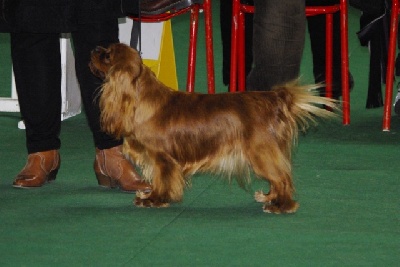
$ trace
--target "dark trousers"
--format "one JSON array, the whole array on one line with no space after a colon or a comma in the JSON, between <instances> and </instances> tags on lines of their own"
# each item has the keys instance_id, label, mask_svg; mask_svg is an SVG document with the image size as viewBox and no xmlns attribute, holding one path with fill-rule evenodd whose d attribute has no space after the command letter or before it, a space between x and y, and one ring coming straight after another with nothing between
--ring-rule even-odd
<instances>
[{"instance_id":1,"label":"dark trousers","mask_svg":"<svg viewBox=\"0 0 400 267\"><path fill-rule=\"evenodd\" d=\"M304 1L294 0L277 1L271 0L254 0L255 10L255 15L246 17L246 56L247 90L270 90L274 85L298 78L302 54L304 46L306 20L304 11L305 7ZM232 1L225 0L221 2L221 28L223 47L223 80L225 84L229 84L230 54L230 28L232 9ZM248 0L243 1L252 2Z\"/></svg>"},{"instance_id":2,"label":"dark trousers","mask_svg":"<svg viewBox=\"0 0 400 267\"><path fill-rule=\"evenodd\" d=\"M11 53L21 114L26 126L26 140L28 153L32 153L54 149L59 149L61 143L59 137L61 126L61 63L59 34L11 33ZM78 30L72 32L72 37L75 56L75 68L81 92L82 101L89 125L93 135L95 146L101 149L111 148L122 143L101 131L99 119L100 112L96 96L102 81L91 73L88 64L90 60L90 52L98 45L105 46L118 41L118 22L116 18L105 22L80 25Z\"/></svg>"},{"instance_id":3,"label":"dark trousers","mask_svg":"<svg viewBox=\"0 0 400 267\"><path fill-rule=\"evenodd\" d=\"M326 19L324 15L307 17L307 21L313 59L313 71L316 82L325 82L325 43ZM230 28L232 8L232 1L220 1L221 25L221 30L223 49L223 79L225 84L229 83L230 55ZM335 98L339 97L341 93L341 63L340 32L340 18L338 13L334 14L333 63L334 64L333 71L333 88ZM246 17L246 59L252 54L253 31L248 30L253 28L253 21L252 17ZM307 6L314 6L338 4L339 0L305 0ZM290 60L290 53L285 57L295 66L300 65L298 55ZM252 65L252 60L246 60L246 73L247 75ZM275 50L278 53L285 50L285 47L277 48L275 44L271 49ZM274 14L275 10L279 10L278 6L271 6L270 12ZM260 50L266 49L267 53L273 53L268 51L268 47L258 49L259 52L266 53ZM262 39L257 37L258 41L254 44L257 48ZM297 67L294 67L294 71L288 77L295 76ZM256 0L256 5L266 5L267 3L260 2ZM301 45L298 41L295 45L299 50ZM299 22L303 23L304 18L297 18ZM256 57L260 58L263 54L256 53ZM267 14L266 10L261 10L260 13ZM275 78L282 80L279 75ZM275 29L275 34L280 31ZM260 17L257 21L263 21ZM271 80L276 80L273 76ZM280 7L284 9L285 5ZM268 72L267 68L264 73ZM275 16L279 16L278 12ZM279 2L275 1L276 5ZM259 16L265 16L261 14ZM256 27L260 28L260 25Z\"/></svg>"},{"instance_id":4,"label":"dark trousers","mask_svg":"<svg viewBox=\"0 0 400 267\"><path fill-rule=\"evenodd\" d=\"M272 0L254 0L255 8L253 37L253 68L247 77L247 90L270 90L274 85L283 83L298 78L300 70L300 65L304 46L306 21L305 12L305 2L297 0L276 1Z\"/></svg>"}]
</instances>

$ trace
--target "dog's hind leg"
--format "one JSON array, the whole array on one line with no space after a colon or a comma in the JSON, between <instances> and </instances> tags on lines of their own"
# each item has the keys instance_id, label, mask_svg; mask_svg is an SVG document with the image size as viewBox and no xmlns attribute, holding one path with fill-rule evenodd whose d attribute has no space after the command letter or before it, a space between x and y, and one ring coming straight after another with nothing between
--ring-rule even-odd
<instances>
[{"instance_id":1,"label":"dog's hind leg","mask_svg":"<svg viewBox=\"0 0 400 267\"><path fill-rule=\"evenodd\" d=\"M157 152L155 153L149 153L150 158L154 165L153 166L152 191L148 192L138 192L134 202L136 206L145 207L164 207L168 206L170 202L178 202L182 199L185 182L180 166L173 158L166 154L161 152Z\"/></svg>"},{"instance_id":2,"label":"dog's hind leg","mask_svg":"<svg viewBox=\"0 0 400 267\"><path fill-rule=\"evenodd\" d=\"M255 193L255 200L258 202L264 203L263 211L270 213L294 213L297 209L299 205L292 198L294 191L291 174L291 163L289 157L285 155L280 149L276 149L272 153L270 148L268 153L263 153L259 150L251 156L251 164L256 175L266 180L270 183L270 190L268 194L264 194L261 190Z\"/></svg>"}]
</instances>

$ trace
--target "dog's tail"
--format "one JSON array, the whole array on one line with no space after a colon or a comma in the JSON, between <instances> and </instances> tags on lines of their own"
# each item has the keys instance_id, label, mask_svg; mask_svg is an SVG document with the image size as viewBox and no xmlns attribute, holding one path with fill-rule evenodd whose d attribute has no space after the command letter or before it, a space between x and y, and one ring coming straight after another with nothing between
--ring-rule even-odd
<instances>
[{"instance_id":1,"label":"dog's tail","mask_svg":"<svg viewBox=\"0 0 400 267\"><path fill-rule=\"evenodd\" d=\"M309 127L310 123L316 124L316 118L329 118L336 117L339 110L337 100L319 96L317 89L321 87L321 84L307 85L300 85L298 80L294 80L283 85L276 86L272 89L281 97L283 101L286 101L289 114L296 123L299 130L304 131Z\"/></svg>"}]
</instances>

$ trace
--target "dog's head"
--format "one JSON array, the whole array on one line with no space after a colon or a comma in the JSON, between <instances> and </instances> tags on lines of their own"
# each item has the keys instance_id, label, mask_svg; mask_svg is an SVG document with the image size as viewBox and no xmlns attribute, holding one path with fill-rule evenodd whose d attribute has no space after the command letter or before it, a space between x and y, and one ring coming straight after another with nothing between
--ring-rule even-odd
<instances>
[{"instance_id":1,"label":"dog's head","mask_svg":"<svg viewBox=\"0 0 400 267\"><path fill-rule=\"evenodd\" d=\"M125 133L130 131L131 126L128 122L132 120L127 118L133 118L136 109L137 83L140 79L142 71L144 67L138 51L124 44L116 43L106 48L102 47L98 47L92 51L91 57L90 68L94 75L95 75L105 80L101 88L99 105L101 112L101 125L103 130L119 138L125 135Z\"/></svg>"},{"instance_id":2,"label":"dog's head","mask_svg":"<svg viewBox=\"0 0 400 267\"><path fill-rule=\"evenodd\" d=\"M101 78L106 79L111 79L116 78L121 75L127 75L133 79L137 78L140 75L142 63L139 53L134 49L124 44L120 43L115 43L106 48L98 46L92 51L91 56L91 61L89 65L91 70L93 74Z\"/></svg>"}]
</instances>

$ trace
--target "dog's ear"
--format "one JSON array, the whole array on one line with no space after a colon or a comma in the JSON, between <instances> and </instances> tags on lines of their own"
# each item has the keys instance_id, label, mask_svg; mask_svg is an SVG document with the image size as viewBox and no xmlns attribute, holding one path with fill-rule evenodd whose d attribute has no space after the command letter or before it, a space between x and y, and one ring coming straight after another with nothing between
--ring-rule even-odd
<instances>
[{"instance_id":1,"label":"dog's ear","mask_svg":"<svg viewBox=\"0 0 400 267\"><path fill-rule=\"evenodd\" d=\"M102 129L106 132L118 138L120 138L128 133L131 127L129 124L134 116L136 104L136 81L140 75L141 71L141 64L136 65L131 62L124 61L123 63L119 63L111 67L102 88L102 93L100 98L101 122Z\"/></svg>"},{"instance_id":2,"label":"dog's ear","mask_svg":"<svg viewBox=\"0 0 400 267\"><path fill-rule=\"evenodd\" d=\"M140 75L141 71L141 65L123 64L117 64L113 66L112 66L109 71L106 78L106 83L107 83L111 86L117 90L120 90L129 89L128 87L132 86L132 85Z\"/></svg>"},{"instance_id":3,"label":"dog's ear","mask_svg":"<svg viewBox=\"0 0 400 267\"><path fill-rule=\"evenodd\" d=\"M103 91L110 90L121 93L129 93L136 88L135 84L137 79L139 78L142 72L142 60L138 52L130 47L123 44L119 44L114 47L113 52L113 64L109 70L107 74L106 80L104 86Z\"/></svg>"},{"instance_id":4,"label":"dog's ear","mask_svg":"<svg viewBox=\"0 0 400 267\"><path fill-rule=\"evenodd\" d=\"M114 64L109 70L108 75L107 73L107 78L111 80L112 79L121 81L121 79L127 79L133 81L137 79L140 75L142 70L142 61L137 51L136 51L132 49L130 54L125 57L122 57L118 58Z\"/></svg>"}]
</instances>

